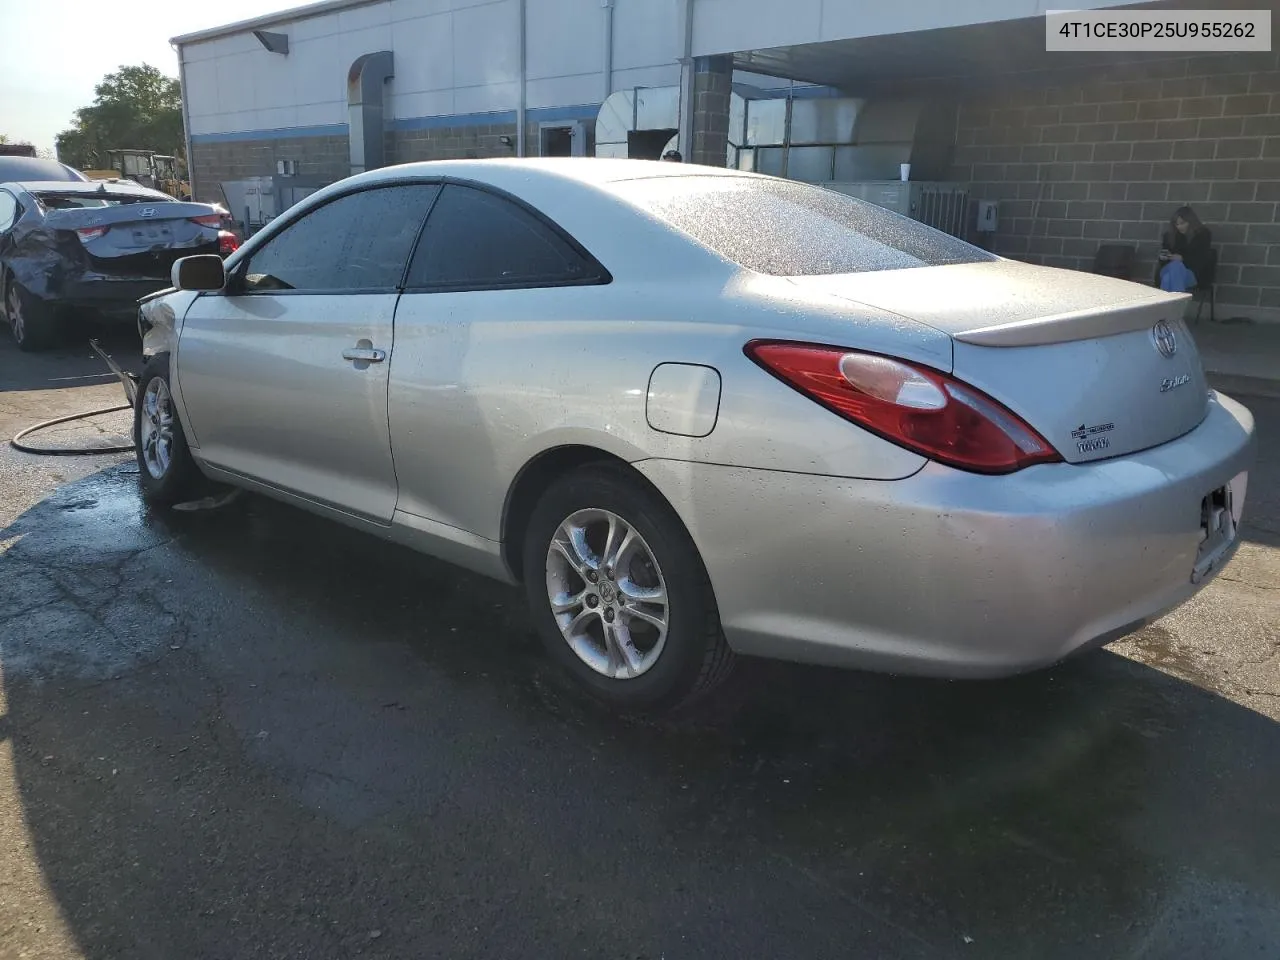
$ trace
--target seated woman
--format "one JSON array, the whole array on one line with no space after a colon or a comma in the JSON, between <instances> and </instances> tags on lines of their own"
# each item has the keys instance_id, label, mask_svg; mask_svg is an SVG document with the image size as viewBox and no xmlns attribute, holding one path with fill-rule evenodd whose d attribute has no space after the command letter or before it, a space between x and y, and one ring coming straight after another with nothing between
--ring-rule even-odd
<instances>
[{"instance_id":1,"label":"seated woman","mask_svg":"<svg viewBox=\"0 0 1280 960\"><path fill-rule=\"evenodd\" d=\"M1172 292L1185 292L1198 285L1197 275L1203 275L1208 263L1211 244L1211 232L1189 206L1182 206L1175 212L1162 239L1162 247L1156 269L1156 284L1164 290Z\"/></svg>"}]
</instances>

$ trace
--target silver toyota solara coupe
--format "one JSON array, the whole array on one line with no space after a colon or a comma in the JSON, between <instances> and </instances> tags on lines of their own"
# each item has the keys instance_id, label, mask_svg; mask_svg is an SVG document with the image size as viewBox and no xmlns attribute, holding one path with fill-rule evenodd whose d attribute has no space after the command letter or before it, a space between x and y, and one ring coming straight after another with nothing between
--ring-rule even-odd
<instances>
[{"instance_id":1,"label":"silver toyota solara coupe","mask_svg":"<svg viewBox=\"0 0 1280 960\"><path fill-rule=\"evenodd\" d=\"M196 255L174 264L171 290L144 302L140 314L146 360L135 414L142 492L155 504L190 498L206 480L241 485L524 588L546 648L591 693L622 709L663 710L704 693L729 674L737 654L950 678L999 676L1045 666L1128 633L1193 596L1234 552L1255 442L1251 413L1207 386L1195 344L1181 318L1187 297L1111 278L1012 262L869 204L796 182L709 168L619 159L447 161L396 166L354 176L308 197L226 259Z\"/></svg>"}]
</instances>

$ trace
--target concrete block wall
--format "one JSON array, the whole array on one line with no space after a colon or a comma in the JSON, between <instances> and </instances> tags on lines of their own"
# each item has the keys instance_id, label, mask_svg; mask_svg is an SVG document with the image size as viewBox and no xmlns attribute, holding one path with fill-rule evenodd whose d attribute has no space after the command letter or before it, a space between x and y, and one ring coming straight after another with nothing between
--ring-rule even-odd
<instances>
[{"instance_id":1,"label":"concrete block wall","mask_svg":"<svg viewBox=\"0 0 1280 960\"><path fill-rule=\"evenodd\" d=\"M192 144L192 171L195 182L195 199L204 202L222 202L220 182L276 174L277 160L288 159L296 161L298 175L323 177L337 180L350 174L349 142L346 135L200 141Z\"/></svg>"},{"instance_id":2,"label":"concrete block wall","mask_svg":"<svg viewBox=\"0 0 1280 960\"><path fill-rule=\"evenodd\" d=\"M319 176L334 182L350 175L349 143L346 135L198 141L192 145L192 167L196 180L196 199L207 202L222 202L219 185L222 181L274 175L278 159L290 159L296 162L299 176ZM388 130L385 135L387 165L432 160L516 157L517 123L496 122L491 124L470 123L456 126L434 126L410 130ZM540 131L539 122L526 123L526 150L529 156L538 156ZM503 136L511 138L510 146L502 142Z\"/></svg>"},{"instance_id":3,"label":"concrete block wall","mask_svg":"<svg viewBox=\"0 0 1280 960\"><path fill-rule=\"evenodd\" d=\"M1060 77L1050 86L1014 88L972 97L961 104L951 178L972 183L971 198L999 201L999 229L992 248L1006 257L1088 271L1101 242L1135 243L1140 257L1133 279L1152 279L1162 230L1178 205L1190 204L1211 229L1220 257L1217 296L1225 311L1277 320L1280 312L1280 58L1275 54L1237 54L1183 58L1108 66L1087 75Z\"/></svg>"},{"instance_id":4,"label":"concrete block wall","mask_svg":"<svg viewBox=\"0 0 1280 960\"><path fill-rule=\"evenodd\" d=\"M518 125L514 123L496 123L496 124L449 127L434 127L416 130L387 132L387 163L391 164L450 159L474 159L516 156L516 138ZM538 140L538 124L526 125L527 153L536 156ZM511 138L511 146L501 143L504 136Z\"/></svg>"},{"instance_id":5,"label":"concrete block wall","mask_svg":"<svg viewBox=\"0 0 1280 960\"><path fill-rule=\"evenodd\" d=\"M693 88L693 120L691 156L685 159L695 164L726 166L733 76L733 60L729 56L697 57L694 67Z\"/></svg>"}]
</instances>

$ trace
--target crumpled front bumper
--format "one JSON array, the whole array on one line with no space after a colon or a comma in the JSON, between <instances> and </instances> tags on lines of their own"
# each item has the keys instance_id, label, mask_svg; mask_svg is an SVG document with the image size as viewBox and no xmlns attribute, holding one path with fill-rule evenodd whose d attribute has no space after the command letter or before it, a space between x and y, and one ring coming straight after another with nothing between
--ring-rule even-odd
<instances>
[{"instance_id":1,"label":"crumpled front bumper","mask_svg":"<svg viewBox=\"0 0 1280 960\"><path fill-rule=\"evenodd\" d=\"M931 463L910 479L869 481L660 460L635 464L673 504L697 542L713 584L727 639L741 653L798 661L956 678L1006 675L1052 664L1081 648L1114 640L1187 600L1221 570L1236 544L1226 544L1213 567L1193 583L1202 533L1202 507L1207 496L1251 469L1256 447L1253 418L1243 405L1212 394L1206 419L1188 435L1142 453L1083 465L1044 464L1006 476L978 476Z\"/></svg>"}]
</instances>

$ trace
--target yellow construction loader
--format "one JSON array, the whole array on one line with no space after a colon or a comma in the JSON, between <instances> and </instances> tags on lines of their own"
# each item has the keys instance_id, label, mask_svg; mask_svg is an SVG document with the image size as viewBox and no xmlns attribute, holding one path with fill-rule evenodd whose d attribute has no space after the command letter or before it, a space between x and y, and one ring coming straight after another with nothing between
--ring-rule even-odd
<instances>
[{"instance_id":1,"label":"yellow construction loader","mask_svg":"<svg viewBox=\"0 0 1280 960\"><path fill-rule=\"evenodd\" d=\"M180 176L178 158L148 150L117 149L107 151L111 170L83 171L92 179L124 178L166 193L180 200L190 199L190 184Z\"/></svg>"}]
</instances>

